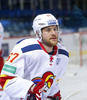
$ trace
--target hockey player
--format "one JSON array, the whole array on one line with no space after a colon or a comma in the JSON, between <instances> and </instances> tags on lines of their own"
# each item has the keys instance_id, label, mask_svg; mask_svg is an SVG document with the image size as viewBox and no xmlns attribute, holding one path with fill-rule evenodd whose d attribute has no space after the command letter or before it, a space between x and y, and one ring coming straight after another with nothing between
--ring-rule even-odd
<instances>
[{"instance_id":1,"label":"hockey player","mask_svg":"<svg viewBox=\"0 0 87 100\"><path fill-rule=\"evenodd\" d=\"M2 69L2 68L4 64L4 60L2 56L2 43L4 31L4 29L1 23L0 24L0 74ZM2 88L0 84L0 98L2 93Z\"/></svg>"},{"instance_id":2,"label":"hockey player","mask_svg":"<svg viewBox=\"0 0 87 100\"><path fill-rule=\"evenodd\" d=\"M6 100L43 100L47 98L49 98L52 100L61 100L61 98L59 86L59 81L63 76L65 72L69 59L68 51L66 49L59 41L58 43L59 33L59 25L58 21L53 15L48 13L49 14L41 14L36 16L33 22L33 27L34 33L35 33L37 38L25 39L23 39L17 43L14 47L5 64L4 64L0 78L0 83L3 88L4 92L4 95L3 95L1 100L5 100L3 99L5 96Z\"/></svg>"}]
</instances>

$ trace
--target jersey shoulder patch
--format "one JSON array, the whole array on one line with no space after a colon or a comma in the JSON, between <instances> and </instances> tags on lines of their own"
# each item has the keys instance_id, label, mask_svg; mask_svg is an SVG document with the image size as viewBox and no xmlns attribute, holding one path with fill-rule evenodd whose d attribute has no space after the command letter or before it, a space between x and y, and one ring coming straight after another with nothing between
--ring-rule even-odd
<instances>
[{"instance_id":1,"label":"jersey shoulder patch","mask_svg":"<svg viewBox=\"0 0 87 100\"><path fill-rule=\"evenodd\" d=\"M69 53L65 50L64 49L60 49L59 48L58 53L66 56L69 57Z\"/></svg>"},{"instance_id":2,"label":"jersey shoulder patch","mask_svg":"<svg viewBox=\"0 0 87 100\"><path fill-rule=\"evenodd\" d=\"M25 47L21 48L21 49L23 53L36 50L41 50L41 48L39 44L31 44L33 45L29 45Z\"/></svg>"},{"instance_id":3,"label":"jersey shoulder patch","mask_svg":"<svg viewBox=\"0 0 87 100\"><path fill-rule=\"evenodd\" d=\"M28 38L20 40L17 44L19 48L20 47L23 53L25 53L31 51L37 50L41 50L41 48L38 42L37 43L37 39L31 38Z\"/></svg>"},{"instance_id":4,"label":"jersey shoulder patch","mask_svg":"<svg viewBox=\"0 0 87 100\"><path fill-rule=\"evenodd\" d=\"M66 48L65 47L65 46L60 43L58 43L58 53L66 56L69 57L69 54Z\"/></svg>"}]
</instances>

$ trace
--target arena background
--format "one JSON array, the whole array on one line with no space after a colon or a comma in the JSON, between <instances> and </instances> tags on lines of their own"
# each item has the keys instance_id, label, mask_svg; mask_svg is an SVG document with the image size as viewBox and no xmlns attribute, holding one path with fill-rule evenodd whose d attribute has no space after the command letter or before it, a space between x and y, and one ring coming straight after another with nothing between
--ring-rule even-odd
<instances>
[{"instance_id":1,"label":"arena background","mask_svg":"<svg viewBox=\"0 0 87 100\"><path fill-rule=\"evenodd\" d=\"M69 50L70 56L70 62L72 63L79 64L81 67L84 63L84 60L86 63L87 57L87 45L86 47L87 41L87 4L87 0L0 0L0 22L3 24L5 32L4 33L4 40L2 45L3 49L3 57L6 59L11 51L13 47L16 43L18 41L22 38L34 36L34 34L32 30L32 22L35 16L39 14L46 13L51 13L58 19L62 32L60 38L60 39L67 48ZM67 34L69 35L66 35Z\"/></svg>"},{"instance_id":2,"label":"arena background","mask_svg":"<svg viewBox=\"0 0 87 100\"><path fill-rule=\"evenodd\" d=\"M87 27L87 0L0 0L0 20L2 23L5 29L5 37L7 36L12 37L17 36L22 36L31 35L32 25L33 18L37 15L43 13L52 13L59 21L61 29L62 27L63 33L64 33L68 32L66 31L75 32L79 30L79 28ZM6 34L7 32L7 35Z\"/></svg>"}]
</instances>

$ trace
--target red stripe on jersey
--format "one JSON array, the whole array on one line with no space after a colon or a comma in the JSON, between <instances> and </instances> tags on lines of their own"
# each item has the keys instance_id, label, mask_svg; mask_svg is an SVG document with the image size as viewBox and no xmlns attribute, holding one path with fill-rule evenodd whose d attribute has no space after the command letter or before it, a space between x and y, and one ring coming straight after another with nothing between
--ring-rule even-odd
<instances>
[{"instance_id":1,"label":"red stripe on jersey","mask_svg":"<svg viewBox=\"0 0 87 100\"><path fill-rule=\"evenodd\" d=\"M53 55L56 55L58 49L57 46L54 46L54 51Z\"/></svg>"},{"instance_id":2,"label":"red stripe on jersey","mask_svg":"<svg viewBox=\"0 0 87 100\"><path fill-rule=\"evenodd\" d=\"M37 40L43 50L47 53L48 53L40 41Z\"/></svg>"},{"instance_id":3,"label":"red stripe on jersey","mask_svg":"<svg viewBox=\"0 0 87 100\"><path fill-rule=\"evenodd\" d=\"M3 77L4 76L0 77L0 84L2 87L2 89L4 85L6 81L6 80L16 78L11 76L7 76Z\"/></svg>"}]
</instances>

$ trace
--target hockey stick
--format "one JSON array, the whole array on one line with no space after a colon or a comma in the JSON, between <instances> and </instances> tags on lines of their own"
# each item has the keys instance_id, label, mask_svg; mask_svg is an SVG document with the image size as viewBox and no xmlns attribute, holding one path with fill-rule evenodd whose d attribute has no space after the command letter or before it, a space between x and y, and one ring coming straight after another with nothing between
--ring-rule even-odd
<instances>
[{"instance_id":1,"label":"hockey stick","mask_svg":"<svg viewBox=\"0 0 87 100\"><path fill-rule=\"evenodd\" d=\"M69 95L62 99L63 100L67 100L74 95L75 95L81 91L79 90L75 90L75 91L70 93Z\"/></svg>"}]
</instances>

